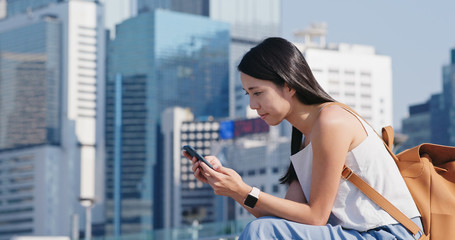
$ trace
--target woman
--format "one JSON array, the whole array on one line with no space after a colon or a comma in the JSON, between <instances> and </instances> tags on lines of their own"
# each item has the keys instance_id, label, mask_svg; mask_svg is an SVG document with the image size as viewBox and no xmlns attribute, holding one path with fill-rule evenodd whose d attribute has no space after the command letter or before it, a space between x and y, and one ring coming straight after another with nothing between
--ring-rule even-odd
<instances>
[{"instance_id":1,"label":"woman","mask_svg":"<svg viewBox=\"0 0 455 240\"><path fill-rule=\"evenodd\" d=\"M414 239L412 234L348 182L339 178L344 164L349 167L421 227L420 215L412 198L393 160L372 128L353 113L339 106L326 104L334 101L318 84L302 54L293 44L282 38L268 38L245 54L238 67L241 74L242 85L250 99L250 106L267 124L274 126L286 119L293 127L290 167L281 181L289 186L284 199L270 195L246 184L234 170L222 166L215 156L207 156L207 160L214 165L215 171L191 157L184 152L185 156L193 161L193 170L197 179L210 185L216 194L231 197L258 218L250 223L243 232L239 239ZM302 133L305 137L302 145Z\"/></svg>"}]
</instances>

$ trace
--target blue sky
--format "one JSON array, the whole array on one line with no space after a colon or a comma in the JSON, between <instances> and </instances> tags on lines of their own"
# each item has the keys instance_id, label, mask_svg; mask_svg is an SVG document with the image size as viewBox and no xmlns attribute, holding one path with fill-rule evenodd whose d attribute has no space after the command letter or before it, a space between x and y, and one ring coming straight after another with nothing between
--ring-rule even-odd
<instances>
[{"instance_id":1,"label":"blue sky","mask_svg":"<svg viewBox=\"0 0 455 240\"><path fill-rule=\"evenodd\" d=\"M408 106L426 101L431 95L442 91L442 66L449 64L450 50L455 47L455 0L436 0L432 1L410 0L355 1L351 0L336 1L320 0L307 1L303 0L282 0L282 30L283 36L289 40L294 40L293 34L295 30L304 29L313 22L326 22L328 26L327 42L336 43L342 42L375 46L377 54L387 55L392 58L394 109L394 128L401 129L401 120L408 115Z\"/></svg>"}]
</instances>

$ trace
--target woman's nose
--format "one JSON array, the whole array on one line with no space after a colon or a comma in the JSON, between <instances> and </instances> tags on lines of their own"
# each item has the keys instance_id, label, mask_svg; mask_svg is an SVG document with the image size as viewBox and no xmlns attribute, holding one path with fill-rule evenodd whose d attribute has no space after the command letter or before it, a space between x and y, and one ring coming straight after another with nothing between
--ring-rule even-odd
<instances>
[{"instance_id":1,"label":"woman's nose","mask_svg":"<svg viewBox=\"0 0 455 240\"><path fill-rule=\"evenodd\" d=\"M249 104L251 109L255 110L259 108L259 104L257 102L250 99L250 100Z\"/></svg>"}]
</instances>

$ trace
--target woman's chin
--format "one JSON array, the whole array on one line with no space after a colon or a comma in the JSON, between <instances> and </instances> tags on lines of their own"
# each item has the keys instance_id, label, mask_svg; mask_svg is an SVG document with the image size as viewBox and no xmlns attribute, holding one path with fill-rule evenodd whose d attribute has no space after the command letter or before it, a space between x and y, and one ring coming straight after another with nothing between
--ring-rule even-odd
<instances>
[{"instance_id":1,"label":"woman's chin","mask_svg":"<svg viewBox=\"0 0 455 240\"><path fill-rule=\"evenodd\" d=\"M282 122L280 121L270 121L267 119L265 119L264 122L270 126L275 126L280 124Z\"/></svg>"}]
</instances>

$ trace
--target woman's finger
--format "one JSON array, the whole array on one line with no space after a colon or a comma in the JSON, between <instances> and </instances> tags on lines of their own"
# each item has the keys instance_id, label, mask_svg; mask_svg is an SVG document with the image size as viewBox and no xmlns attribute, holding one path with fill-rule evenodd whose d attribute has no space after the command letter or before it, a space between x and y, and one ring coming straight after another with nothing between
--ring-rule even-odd
<instances>
[{"instance_id":1,"label":"woman's finger","mask_svg":"<svg viewBox=\"0 0 455 240\"><path fill-rule=\"evenodd\" d=\"M192 157L191 160L193 163L199 162L198 161L196 157Z\"/></svg>"},{"instance_id":2,"label":"woman's finger","mask_svg":"<svg viewBox=\"0 0 455 240\"><path fill-rule=\"evenodd\" d=\"M197 158L195 157L191 157L193 156L189 155L187 151L182 151L182 153L185 157L193 162L193 163L197 161Z\"/></svg>"},{"instance_id":3,"label":"woman's finger","mask_svg":"<svg viewBox=\"0 0 455 240\"><path fill-rule=\"evenodd\" d=\"M194 173L194 174L196 178L197 179L202 182L204 183L208 183L208 181L203 175L199 167Z\"/></svg>"},{"instance_id":4,"label":"woman's finger","mask_svg":"<svg viewBox=\"0 0 455 240\"><path fill-rule=\"evenodd\" d=\"M194 173L196 169L199 168L200 163L198 162L196 162L192 164L192 170Z\"/></svg>"},{"instance_id":5,"label":"woman's finger","mask_svg":"<svg viewBox=\"0 0 455 240\"><path fill-rule=\"evenodd\" d=\"M222 167L222 165L218 158L217 158L214 156L207 156L206 158L212 165L215 170L218 171L218 169Z\"/></svg>"},{"instance_id":6,"label":"woman's finger","mask_svg":"<svg viewBox=\"0 0 455 240\"><path fill-rule=\"evenodd\" d=\"M210 168L207 164L203 163L201 163L200 165L199 163L200 169L201 167L204 173L204 174L208 174L205 176L211 176L209 177L216 176L216 172L217 173L214 169Z\"/></svg>"},{"instance_id":7,"label":"woman's finger","mask_svg":"<svg viewBox=\"0 0 455 240\"><path fill-rule=\"evenodd\" d=\"M187 158L191 160L192 158L188 153L187 151L182 151L182 154Z\"/></svg>"}]
</instances>

